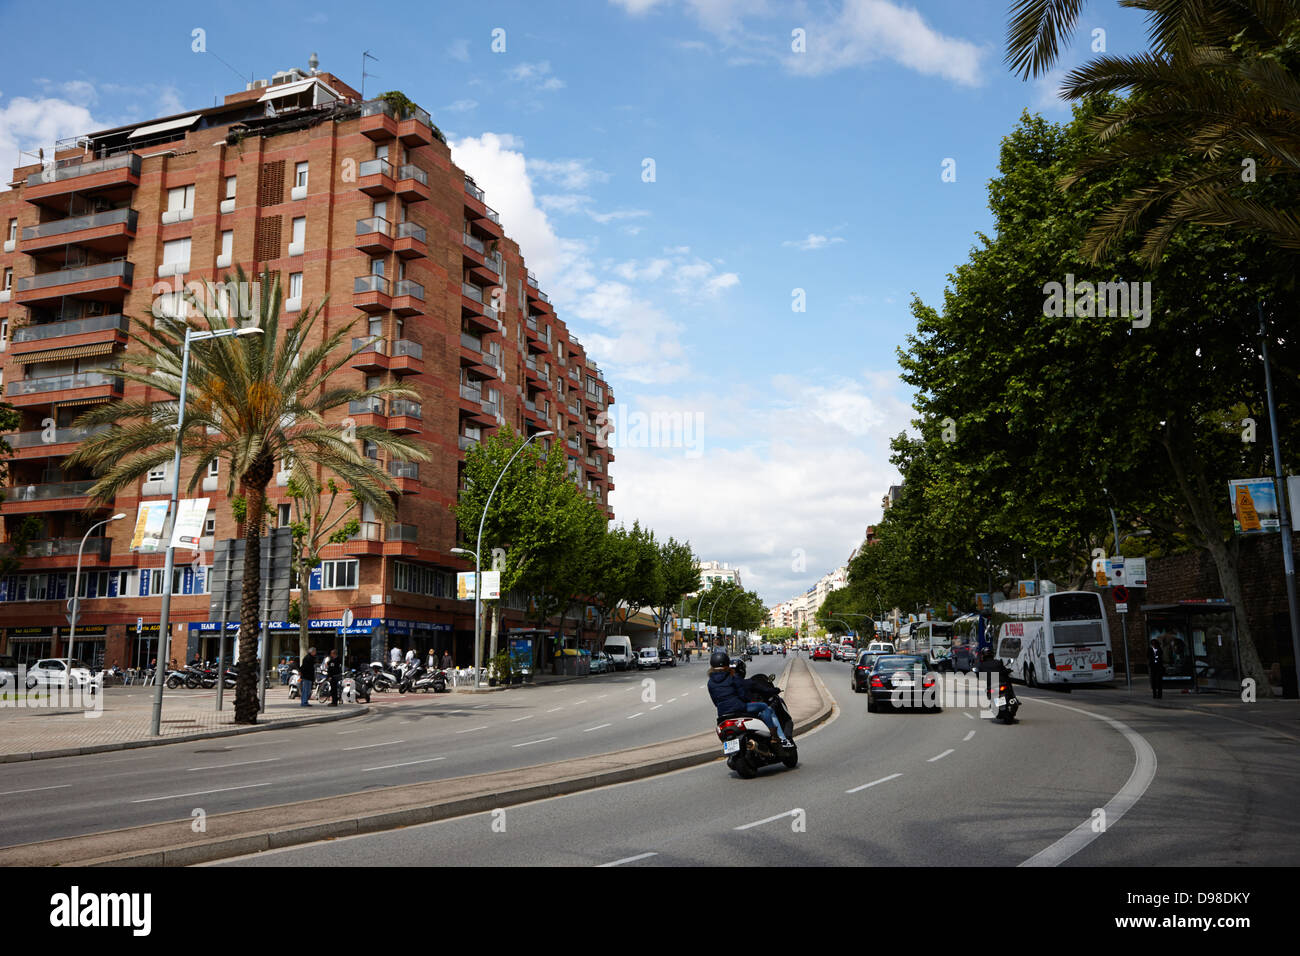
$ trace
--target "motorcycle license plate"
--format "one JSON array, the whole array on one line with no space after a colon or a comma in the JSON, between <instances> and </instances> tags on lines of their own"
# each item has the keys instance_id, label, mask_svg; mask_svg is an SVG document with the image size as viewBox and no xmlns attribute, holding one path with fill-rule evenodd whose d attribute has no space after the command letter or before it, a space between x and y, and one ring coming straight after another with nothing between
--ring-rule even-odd
<instances>
[{"instance_id":1,"label":"motorcycle license plate","mask_svg":"<svg viewBox=\"0 0 1300 956\"><path fill-rule=\"evenodd\" d=\"M738 753L740 749L740 739L732 739L724 742L723 750L724 754Z\"/></svg>"},{"instance_id":2,"label":"motorcycle license plate","mask_svg":"<svg viewBox=\"0 0 1300 956\"><path fill-rule=\"evenodd\" d=\"M1006 698L998 697L995 702L996 707L1001 708L1007 706L1007 702Z\"/></svg>"}]
</instances>

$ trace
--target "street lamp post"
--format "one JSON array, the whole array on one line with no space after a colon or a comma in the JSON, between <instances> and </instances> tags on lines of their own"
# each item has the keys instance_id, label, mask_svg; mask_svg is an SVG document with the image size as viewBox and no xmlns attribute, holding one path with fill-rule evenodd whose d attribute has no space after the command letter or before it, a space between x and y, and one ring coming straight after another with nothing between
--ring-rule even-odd
<instances>
[{"instance_id":1,"label":"street lamp post","mask_svg":"<svg viewBox=\"0 0 1300 956\"><path fill-rule=\"evenodd\" d=\"M729 617L729 610L736 598L743 592L737 590L733 595L726 606L724 608L724 618L722 626L725 630Z\"/></svg>"},{"instance_id":2,"label":"street lamp post","mask_svg":"<svg viewBox=\"0 0 1300 956\"><path fill-rule=\"evenodd\" d=\"M481 593L482 589L480 559L482 548L482 534L485 521L491 501L502 479L512 463L522 452L527 445L537 438L554 435L554 431L544 430L535 433L523 442L507 462L498 476L486 500L480 520L475 550L471 552L465 549L454 549L457 553L468 554L472 553L476 564L475 587L475 690L481 686L480 676L482 641Z\"/></svg>"},{"instance_id":3,"label":"street lamp post","mask_svg":"<svg viewBox=\"0 0 1300 956\"><path fill-rule=\"evenodd\" d=\"M114 521L121 520L127 516L123 513L118 513L93 525L85 532L79 546L72 596L69 603L69 622L70 626L66 650L70 662L74 656L73 651L77 622L79 617L80 595L80 589L79 585L84 545L94 530ZM69 690L71 687L71 663L69 663Z\"/></svg>"},{"instance_id":4,"label":"street lamp post","mask_svg":"<svg viewBox=\"0 0 1300 956\"><path fill-rule=\"evenodd\" d=\"M178 501L180 467L182 451L183 425L187 393L191 344L197 342L233 336L263 334L264 330L258 327L232 327L218 330L196 331L187 327L183 348L171 490L168 511L171 520L166 529L165 565L160 612L158 666L164 674L170 646L170 625L169 616L174 564L174 550L171 545ZM160 732L164 682L156 669L156 682L150 732L152 736L159 736Z\"/></svg>"}]
</instances>

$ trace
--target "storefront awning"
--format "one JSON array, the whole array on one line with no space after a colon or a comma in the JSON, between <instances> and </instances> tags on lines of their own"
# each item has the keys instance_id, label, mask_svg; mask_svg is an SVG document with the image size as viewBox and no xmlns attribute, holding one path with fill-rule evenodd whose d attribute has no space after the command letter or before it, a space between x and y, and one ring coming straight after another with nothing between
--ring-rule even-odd
<instances>
[{"instance_id":1,"label":"storefront awning","mask_svg":"<svg viewBox=\"0 0 1300 956\"><path fill-rule=\"evenodd\" d=\"M126 139L136 139L171 130L185 128L195 125L202 115L197 113L189 116L157 123L135 129Z\"/></svg>"},{"instance_id":2,"label":"storefront awning","mask_svg":"<svg viewBox=\"0 0 1300 956\"><path fill-rule=\"evenodd\" d=\"M12 355L12 361L18 364L30 364L44 362L56 361L108 354L112 352L115 346L114 342L104 342L43 351L31 352Z\"/></svg>"}]
</instances>

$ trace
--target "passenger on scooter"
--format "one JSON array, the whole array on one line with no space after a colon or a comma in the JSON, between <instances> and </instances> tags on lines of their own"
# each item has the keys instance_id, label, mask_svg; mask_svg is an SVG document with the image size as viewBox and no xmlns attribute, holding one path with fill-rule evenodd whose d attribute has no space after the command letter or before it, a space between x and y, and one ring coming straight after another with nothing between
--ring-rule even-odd
<instances>
[{"instance_id":1,"label":"passenger on scooter","mask_svg":"<svg viewBox=\"0 0 1300 956\"><path fill-rule=\"evenodd\" d=\"M715 704L719 718L726 714L741 713L758 717L767 725L781 745L786 748L794 745L787 739L772 707L764 702L749 702L750 695L764 698L775 695L776 690L763 682L750 681L731 672L729 656L725 651L717 650L711 655L708 688L711 698Z\"/></svg>"}]
</instances>

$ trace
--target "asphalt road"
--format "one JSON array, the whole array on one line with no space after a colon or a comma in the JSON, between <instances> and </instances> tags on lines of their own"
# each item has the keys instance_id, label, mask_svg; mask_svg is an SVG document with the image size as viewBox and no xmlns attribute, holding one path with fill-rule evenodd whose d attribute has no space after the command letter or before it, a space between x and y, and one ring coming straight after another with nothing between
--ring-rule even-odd
<instances>
[{"instance_id":1,"label":"asphalt road","mask_svg":"<svg viewBox=\"0 0 1300 956\"><path fill-rule=\"evenodd\" d=\"M224 862L225 866L456 865L998 865L1292 865L1300 855L1300 835L1291 822L1290 798L1300 789L1298 740L1219 716L1154 708L1116 688L1089 688L1070 693L1017 689L1024 703L1019 724L1008 726L978 717L977 711L950 708L937 713L866 713L865 698L849 691L846 662L813 663L841 708L835 719L800 739L800 767L765 769L756 780L742 781L719 762L640 781L410 828L296 847Z\"/></svg>"},{"instance_id":2,"label":"asphalt road","mask_svg":"<svg viewBox=\"0 0 1300 956\"><path fill-rule=\"evenodd\" d=\"M373 714L354 720L104 754L0 765L0 847L151 823L188 819L195 808L214 814L356 792L368 789L509 769L610 752L690 736L712 728L714 710L704 686L707 663L697 662L641 672L618 672L567 683L524 687L500 693L421 695L414 699L379 693L372 698ZM787 658L756 657L755 669L779 673ZM653 682L653 700L648 697L647 679Z\"/></svg>"}]
</instances>

